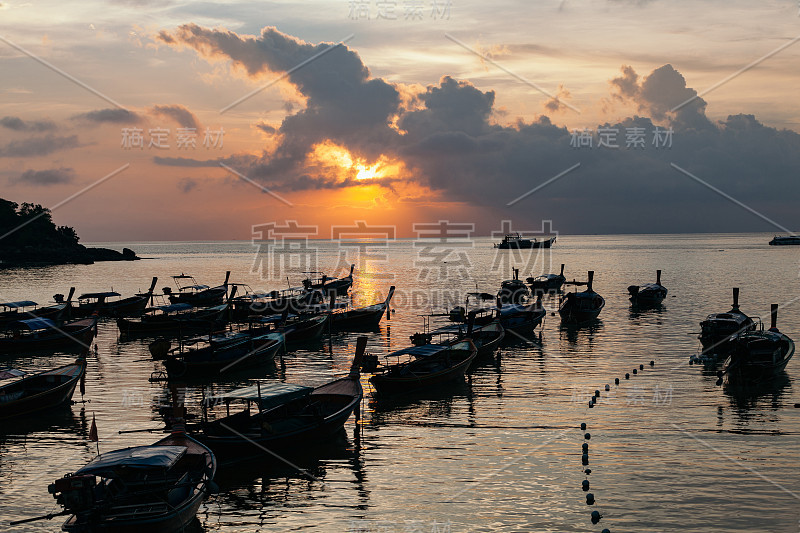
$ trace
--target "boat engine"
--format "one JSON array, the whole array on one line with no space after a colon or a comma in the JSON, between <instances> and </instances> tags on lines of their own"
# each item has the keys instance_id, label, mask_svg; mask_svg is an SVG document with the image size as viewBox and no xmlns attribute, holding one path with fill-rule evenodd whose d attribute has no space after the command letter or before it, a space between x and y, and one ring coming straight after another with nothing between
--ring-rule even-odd
<instances>
[{"instance_id":1,"label":"boat engine","mask_svg":"<svg viewBox=\"0 0 800 533\"><path fill-rule=\"evenodd\" d=\"M56 481L48 486L48 492L51 493L58 503L71 512L78 512L85 511L92 508L95 503L95 495L96 479L94 475L82 475L72 476L68 475Z\"/></svg>"},{"instance_id":2,"label":"boat engine","mask_svg":"<svg viewBox=\"0 0 800 533\"><path fill-rule=\"evenodd\" d=\"M163 287L162 290L164 295L168 295L172 294L172 288L167 286L165 287Z\"/></svg>"},{"instance_id":3,"label":"boat engine","mask_svg":"<svg viewBox=\"0 0 800 533\"><path fill-rule=\"evenodd\" d=\"M449 311L449 320L453 322L466 322L466 312L465 308L461 306L458 306Z\"/></svg>"},{"instance_id":4,"label":"boat engine","mask_svg":"<svg viewBox=\"0 0 800 533\"><path fill-rule=\"evenodd\" d=\"M417 346L423 346L431 343L432 339L432 335L427 333L419 333L419 332L410 336L411 343Z\"/></svg>"},{"instance_id":5,"label":"boat engine","mask_svg":"<svg viewBox=\"0 0 800 533\"><path fill-rule=\"evenodd\" d=\"M53 300L58 304L64 303L64 295L60 293L53 295Z\"/></svg>"},{"instance_id":6,"label":"boat engine","mask_svg":"<svg viewBox=\"0 0 800 533\"><path fill-rule=\"evenodd\" d=\"M377 355L373 354L365 354L362 360L361 371L365 373L373 373L377 370L379 363L379 359Z\"/></svg>"},{"instance_id":7,"label":"boat engine","mask_svg":"<svg viewBox=\"0 0 800 533\"><path fill-rule=\"evenodd\" d=\"M630 285L627 289L630 295L633 296L637 296L639 291L639 286L635 285Z\"/></svg>"}]
</instances>

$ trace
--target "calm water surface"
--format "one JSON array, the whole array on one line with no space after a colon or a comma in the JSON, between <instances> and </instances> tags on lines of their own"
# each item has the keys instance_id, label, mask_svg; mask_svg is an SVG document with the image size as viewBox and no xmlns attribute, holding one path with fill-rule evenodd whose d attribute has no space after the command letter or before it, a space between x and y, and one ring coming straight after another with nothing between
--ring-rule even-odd
<instances>
[{"instance_id":1,"label":"calm water surface","mask_svg":"<svg viewBox=\"0 0 800 533\"><path fill-rule=\"evenodd\" d=\"M741 287L741 307L748 314L767 317L770 303L782 303L778 327L800 341L800 247L767 247L770 235L741 235L617 236L563 236L551 251L534 256L495 251L487 239L466 250L469 269L460 272L456 253L441 269L452 278L442 282L438 268L421 280L414 265L422 248L409 241L392 242L387 248L349 246L347 258L358 264L353 292L358 305L377 302L392 283L398 286L393 317L369 337L369 351L382 354L409 345L408 336L422 326L421 313L442 311L469 290L495 292L514 264L522 269L522 278L566 264L566 277L584 279L588 269L596 270L595 289L608 301L596 325L576 330L562 329L557 316L547 316L540 338L515 343L472 373L466 384L400 404L378 405L366 399L359 426L351 418L344 434L317 456L296 459L305 472L259 464L218 473L222 492L209 498L199 514L198 530L228 532L307 530L326 531L613 531L800 531L800 414L796 359L773 385L742 397L715 385L716 378L687 362L697 348L698 322L707 314L729 309L731 286ZM23 425L5 423L0 438L0 517L5 521L59 510L46 488L51 481L87 463L97 452L87 437L93 415L97 419L101 451L155 442L158 433L117 434L119 430L158 428L157 404L167 395L163 385L146 380L161 365L151 360L145 340L121 341L113 320L100 323L97 355L89 357L86 403ZM253 270L255 252L250 243L129 243L145 261L0 271L0 300L33 299L43 303L74 285L78 292L113 289L126 295L147 287L152 276L160 276L158 288L172 284L171 275L186 271L210 286L221 283L225 270L233 270L232 279L260 289L285 288L286 279L268 279ZM285 363L231 376L213 385L214 391L233 388L249 376L317 386L347 371L357 334L338 334L327 340L287 356ZM653 281L659 267L670 295L661 309L635 313L628 304L626 286ZM579 423L586 422L591 433L589 482L597 504L586 506ZM31 370L65 364L73 354L6 359L2 365ZM335 243L314 242L320 269L330 271L340 263ZM15 531L57 531L62 518L9 529ZM297 285L305 268L296 265L281 272ZM598 405L589 410L587 401L596 388L602 391ZM642 364L646 370L626 381L623 375ZM598 525L589 520L592 509L604 514ZM545 299L545 304L555 309L557 299Z\"/></svg>"}]
</instances>

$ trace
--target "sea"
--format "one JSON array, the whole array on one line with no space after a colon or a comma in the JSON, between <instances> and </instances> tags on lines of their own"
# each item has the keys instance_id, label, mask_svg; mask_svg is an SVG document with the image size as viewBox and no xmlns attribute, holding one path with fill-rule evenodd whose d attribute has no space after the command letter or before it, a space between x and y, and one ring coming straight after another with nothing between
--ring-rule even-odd
<instances>
[{"instance_id":1,"label":"sea","mask_svg":"<svg viewBox=\"0 0 800 533\"><path fill-rule=\"evenodd\" d=\"M355 264L352 304L359 307L384 300L390 286L396 286L391 312L374 332L329 334L267 365L193 385L187 393L188 410L197 412L200 396L232 389L257 379L315 386L347 374L359 335L368 336L368 352L381 357L409 345L412 333L447 323L446 313L473 292L495 293L516 267L521 279L559 270L563 262L567 280L586 281L588 271L594 271L594 288L607 302L597 321L581 328L563 327L557 313L559 294L543 298L549 314L533 336L514 338L457 384L395 401L377 401L364 374L365 396L358 419L351 417L341 434L290 460L271 459L217 471L218 492L207 497L191 530L214 532L297 531L442 533L468 531L560 532L800 532L800 361L796 356L777 379L755 390L739 391L716 385L715 369L688 363L698 351L699 322L711 313L728 311L733 287L739 287L741 310L768 323L770 304L779 303L778 329L800 340L800 247L768 247L772 234L668 235L560 235L550 250L497 250L490 239L369 240L274 242L144 242L91 244L136 251L141 261L0 270L0 300L51 303L54 293L112 291L128 296L147 289L153 276L158 276L157 293L175 285L172 276L184 273L209 286L221 285L227 270L240 290L269 291L300 285L308 270L343 276ZM99 325L95 351L89 355L85 396L76 391L73 405L56 413L0 424L0 531L58 531L63 517L11 527L9 521L60 511L46 486L85 464L99 453L156 442L162 425L159 409L170 395L164 383L148 381L163 365L150 357L147 338L121 339L115 321L105 318ZM658 269L669 294L661 307L636 310L628 300L627 286L654 282ZM75 353L4 356L0 366L35 371L71 362ZM98 430L99 443L88 440L93 420Z\"/></svg>"}]
</instances>

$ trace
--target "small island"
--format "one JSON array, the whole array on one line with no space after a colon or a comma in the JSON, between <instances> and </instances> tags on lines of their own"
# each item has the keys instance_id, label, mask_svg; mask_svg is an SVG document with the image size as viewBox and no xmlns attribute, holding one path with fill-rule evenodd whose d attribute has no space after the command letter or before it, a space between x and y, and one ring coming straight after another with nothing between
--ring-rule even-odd
<instances>
[{"instance_id":1,"label":"small island","mask_svg":"<svg viewBox=\"0 0 800 533\"><path fill-rule=\"evenodd\" d=\"M26 266L39 266L65 264L91 264L97 261L112 261L139 260L134 251L124 247L122 252L104 248L89 248L80 244L78 235L73 228L66 226L55 226L50 210L38 204L26 203L19 204L0 198L0 268Z\"/></svg>"}]
</instances>

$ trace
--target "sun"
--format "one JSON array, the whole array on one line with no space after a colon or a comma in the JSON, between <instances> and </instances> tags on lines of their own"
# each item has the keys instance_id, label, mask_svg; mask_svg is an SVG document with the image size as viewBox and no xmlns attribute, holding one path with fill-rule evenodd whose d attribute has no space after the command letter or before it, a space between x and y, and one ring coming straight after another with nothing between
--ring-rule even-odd
<instances>
[{"instance_id":1,"label":"sun","mask_svg":"<svg viewBox=\"0 0 800 533\"><path fill-rule=\"evenodd\" d=\"M377 163L369 167L363 164L357 164L353 167L357 170L356 177L357 180L365 180L378 178L383 177L380 173L380 168L379 170L380 163Z\"/></svg>"},{"instance_id":2,"label":"sun","mask_svg":"<svg viewBox=\"0 0 800 533\"><path fill-rule=\"evenodd\" d=\"M360 182L383 179L400 177L404 168L402 162L393 160L383 155L379 156L377 160L370 162L363 158L354 155L344 147L330 141L326 141L316 145L309 159L313 164L334 170L341 180L345 181L353 179Z\"/></svg>"}]
</instances>

